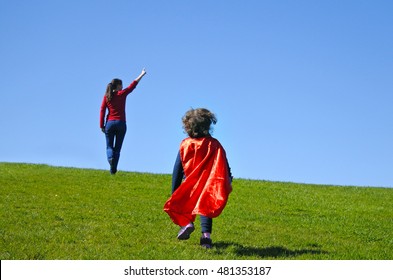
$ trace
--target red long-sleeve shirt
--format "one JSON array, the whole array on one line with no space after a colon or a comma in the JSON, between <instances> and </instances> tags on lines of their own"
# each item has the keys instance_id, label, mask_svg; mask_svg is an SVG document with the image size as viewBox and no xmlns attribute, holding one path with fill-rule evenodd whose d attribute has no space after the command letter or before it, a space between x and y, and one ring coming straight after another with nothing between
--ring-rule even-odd
<instances>
[{"instance_id":1,"label":"red long-sleeve shirt","mask_svg":"<svg viewBox=\"0 0 393 280\"><path fill-rule=\"evenodd\" d=\"M107 108L109 112L107 116L106 121L119 120L126 121L126 115L125 111L126 99L129 93L130 93L134 90L138 83L135 79L127 88L121 90L114 94L112 99L109 103L104 95L100 111L100 128L104 128L105 124L105 118L106 110Z\"/></svg>"}]
</instances>

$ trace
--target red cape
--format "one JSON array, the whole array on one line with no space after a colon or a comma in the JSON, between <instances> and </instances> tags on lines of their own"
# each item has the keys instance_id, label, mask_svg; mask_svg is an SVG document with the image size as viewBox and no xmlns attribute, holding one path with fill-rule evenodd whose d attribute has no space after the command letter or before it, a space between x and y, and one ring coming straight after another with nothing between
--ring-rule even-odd
<instances>
[{"instance_id":1,"label":"red cape","mask_svg":"<svg viewBox=\"0 0 393 280\"><path fill-rule=\"evenodd\" d=\"M183 140L180 146L180 155L185 175L185 179L164 205L164 211L168 213L173 222L178 225L184 226L194 221L197 214L213 218L219 216L223 210L227 202L229 194L232 190L230 175L225 151L217 139L210 137L202 138L187 138Z\"/></svg>"}]
</instances>

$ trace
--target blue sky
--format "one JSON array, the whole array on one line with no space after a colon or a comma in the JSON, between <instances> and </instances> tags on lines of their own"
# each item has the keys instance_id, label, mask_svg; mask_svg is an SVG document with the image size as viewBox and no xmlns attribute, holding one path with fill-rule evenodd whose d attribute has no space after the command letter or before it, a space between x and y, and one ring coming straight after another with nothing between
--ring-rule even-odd
<instances>
[{"instance_id":1,"label":"blue sky","mask_svg":"<svg viewBox=\"0 0 393 280\"><path fill-rule=\"evenodd\" d=\"M170 174L180 142L186 135L182 132L181 117L190 108L205 107L216 113L218 120L213 133L225 147L234 177L242 178L322 184L393 187L393 120L392 116L393 92L393 2L388 0L278 1L269 0L223 1L170 1L102 1L26 1L2 1L0 10L1 98L1 117L0 161L37 163L99 169L107 169L104 136L99 128L99 108L107 83L114 77L122 79L124 84L131 82L145 66L148 73L127 101L127 132L119 165L119 170Z\"/></svg>"}]
</instances>

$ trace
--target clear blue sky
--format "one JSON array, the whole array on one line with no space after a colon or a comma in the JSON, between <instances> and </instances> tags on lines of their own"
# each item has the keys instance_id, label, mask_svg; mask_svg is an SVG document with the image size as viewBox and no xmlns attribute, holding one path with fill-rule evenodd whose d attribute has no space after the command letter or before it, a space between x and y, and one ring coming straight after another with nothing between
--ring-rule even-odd
<instances>
[{"instance_id":1,"label":"clear blue sky","mask_svg":"<svg viewBox=\"0 0 393 280\"><path fill-rule=\"evenodd\" d=\"M2 1L0 10L1 98L1 116L0 161L39 163L61 166L107 169L104 136L99 128L99 108L107 83L117 76L126 84L132 81L145 66L148 73L127 101L127 118L128 128L119 165L119 170L158 173L171 173L180 141L186 136L182 131L181 118L189 108L205 107L216 113L218 121L213 134L225 146L234 177L305 183L393 187L393 1L334 0L330 1L305 0L293 1L258 0L140 1L86 1L16 0Z\"/></svg>"}]
</instances>

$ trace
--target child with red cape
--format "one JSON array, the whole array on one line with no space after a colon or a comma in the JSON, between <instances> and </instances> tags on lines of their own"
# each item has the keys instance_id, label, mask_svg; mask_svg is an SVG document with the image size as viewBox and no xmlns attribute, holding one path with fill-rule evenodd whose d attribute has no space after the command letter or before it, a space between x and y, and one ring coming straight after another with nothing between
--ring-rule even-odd
<instances>
[{"instance_id":1,"label":"child with red cape","mask_svg":"<svg viewBox=\"0 0 393 280\"><path fill-rule=\"evenodd\" d=\"M200 215L202 236L200 239L200 245L206 248L212 248L212 241L210 235L212 231L212 219L220 215L226 205L229 195L232 190L231 182L232 178L225 151L219 141L210 135L210 125L217 122L215 115L207 109L201 108L188 110L182 119L184 128L189 137L185 139L181 142L179 152L174 167L172 179L172 195L166 202L164 206L164 210L169 215L173 222L181 227L179 232L177 238L181 240L185 240L190 238L190 234L195 230L194 223L196 215Z\"/></svg>"}]
</instances>

